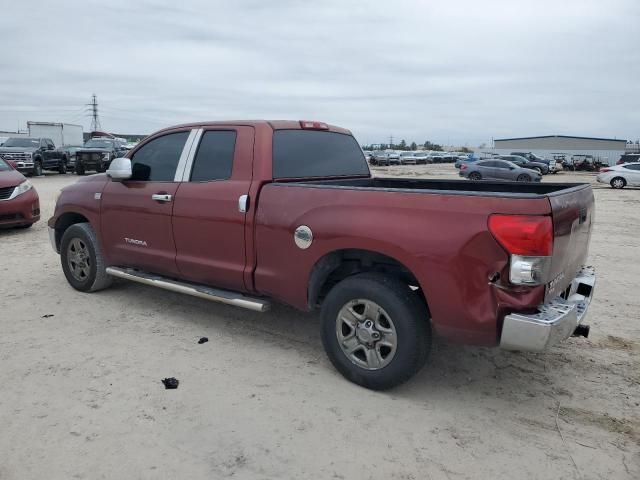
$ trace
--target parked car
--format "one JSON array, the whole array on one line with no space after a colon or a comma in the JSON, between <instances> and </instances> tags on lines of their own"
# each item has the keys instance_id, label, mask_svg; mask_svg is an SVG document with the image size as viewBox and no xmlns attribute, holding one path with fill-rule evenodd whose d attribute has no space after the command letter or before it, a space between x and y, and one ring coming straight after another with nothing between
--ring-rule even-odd
<instances>
[{"instance_id":1,"label":"parked car","mask_svg":"<svg viewBox=\"0 0 640 480\"><path fill-rule=\"evenodd\" d=\"M601 168L596 180L601 183L606 183L610 184L612 188L619 189L623 188L626 186L640 186L640 162L633 163L627 163L619 165Z\"/></svg>"},{"instance_id":2,"label":"parked car","mask_svg":"<svg viewBox=\"0 0 640 480\"><path fill-rule=\"evenodd\" d=\"M365 156L365 158L369 163L371 160L372 156L372 152L370 151L364 150L363 152Z\"/></svg>"},{"instance_id":3,"label":"parked car","mask_svg":"<svg viewBox=\"0 0 640 480\"><path fill-rule=\"evenodd\" d=\"M26 179L23 175L7 162L0 158L0 227L4 228L9 227L27 228L31 226L40 219L40 213L39 198L37 193L30 181ZM2 254L8 254L7 251Z\"/></svg>"},{"instance_id":4,"label":"parked car","mask_svg":"<svg viewBox=\"0 0 640 480\"><path fill-rule=\"evenodd\" d=\"M63 158L65 161L68 169L74 169L76 162L76 155L77 151L83 148L83 146L73 145L66 145L60 148L60 150L63 154Z\"/></svg>"},{"instance_id":5,"label":"parked car","mask_svg":"<svg viewBox=\"0 0 640 480\"><path fill-rule=\"evenodd\" d=\"M429 163L445 163L445 160L443 155L441 154L433 154L433 153L426 157L432 161Z\"/></svg>"},{"instance_id":6,"label":"parked car","mask_svg":"<svg viewBox=\"0 0 640 480\"><path fill-rule=\"evenodd\" d=\"M474 162L479 160L479 158L474 155L470 155L468 156L459 156L455 163L455 168L460 168L462 164L467 163Z\"/></svg>"},{"instance_id":7,"label":"parked car","mask_svg":"<svg viewBox=\"0 0 640 480\"><path fill-rule=\"evenodd\" d=\"M53 170L62 173L67 173L67 165L63 153L56 148L52 140L48 138L16 137L11 137L5 141L0 150L0 159L9 160L15 162L17 170L24 174L36 176L41 176L44 170Z\"/></svg>"},{"instance_id":8,"label":"parked car","mask_svg":"<svg viewBox=\"0 0 640 480\"><path fill-rule=\"evenodd\" d=\"M471 180L495 180L525 182L541 182L542 175L538 171L521 167L511 162L503 160L492 160L482 160L461 165L459 175L467 178Z\"/></svg>"},{"instance_id":9,"label":"parked car","mask_svg":"<svg viewBox=\"0 0 640 480\"><path fill-rule=\"evenodd\" d=\"M640 160L640 153L626 153L628 154L623 154L617 162L617 166L625 163L632 163L639 162Z\"/></svg>"},{"instance_id":10,"label":"parked car","mask_svg":"<svg viewBox=\"0 0 640 480\"><path fill-rule=\"evenodd\" d=\"M432 163L432 159L429 156L428 152L421 151L419 152L415 152L414 155L416 158L416 163L419 164L423 164Z\"/></svg>"},{"instance_id":11,"label":"parked car","mask_svg":"<svg viewBox=\"0 0 640 480\"><path fill-rule=\"evenodd\" d=\"M549 174L549 166L547 163L532 161L527 158L515 155L498 155L493 158L511 162L520 167L535 170L544 175Z\"/></svg>"},{"instance_id":12,"label":"parked car","mask_svg":"<svg viewBox=\"0 0 640 480\"><path fill-rule=\"evenodd\" d=\"M105 289L115 277L258 311L267 311L273 299L306 311L321 309L321 338L330 361L349 380L372 389L388 389L411 378L426 362L434 333L447 340L476 345L498 345L507 349L541 351L575 333L585 335L588 329L582 322L594 290L595 272L586 266L595 201L589 184L522 184L372 177L358 143L347 130L316 121L235 122L196 123L169 128L149 136L123 158L115 158L106 174L87 177L63 189L48 224L53 247L60 255L62 270L71 287L86 293ZM135 292L119 291L123 303L133 302Z\"/></svg>"},{"instance_id":13,"label":"parked car","mask_svg":"<svg viewBox=\"0 0 640 480\"><path fill-rule=\"evenodd\" d=\"M399 154L399 160L400 164L413 164L413 165L417 164L417 157L416 157L414 152L403 152Z\"/></svg>"},{"instance_id":14,"label":"parked car","mask_svg":"<svg viewBox=\"0 0 640 480\"><path fill-rule=\"evenodd\" d=\"M370 161L370 164L373 165L388 166L389 164L389 158L388 153L381 151L374 151L372 154Z\"/></svg>"},{"instance_id":15,"label":"parked car","mask_svg":"<svg viewBox=\"0 0 640 480\"><path fill-rule=\"evenodd\" d=\"M388 151L387 153L387 157L389 165L395 164L396 165L400 165L401 163L400 159L400 155L398 152L392 151Z\"/></svg>"},{"instance_id":16,"label":"parked car","mask_svg":"<svg viewBox=\"0 0 640 480\"><path fill-rule=\"evenodd\" d=\"M79 175L84 175L88 171L105 172L113 159L124 155L128 152L118 140L105 137L95 137L86 142L84 146L76 151L75 173Z\"/></svg>"}]
</instances>

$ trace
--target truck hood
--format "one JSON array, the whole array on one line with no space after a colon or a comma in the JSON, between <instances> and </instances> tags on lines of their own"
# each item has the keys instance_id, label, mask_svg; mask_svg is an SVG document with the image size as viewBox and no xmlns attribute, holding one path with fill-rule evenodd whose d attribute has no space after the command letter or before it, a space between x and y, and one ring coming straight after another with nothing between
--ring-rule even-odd
<instances>
[{"instance_id":1,"label":"truck hood","mask_svg":"<svg viewBox=\"0 0 640 480\"><path fill-rule=\"evenodd\" d=\"M27 152L31 153L35 152L38 148L30 147L0 147L0 153L23 153Z\"/></svg>"},{"instance_id":2,"label":"truck hood","mask_svg":"<svg viewBox=\"0 0 640 480\"><path fill-rule=\"evenodd\" d=\"M0 188L4 188L9 187L16 186L25 181L25 177L19 172L12 169L8 171L4 171L0 172Z\"/></svg>"}]
</instances>

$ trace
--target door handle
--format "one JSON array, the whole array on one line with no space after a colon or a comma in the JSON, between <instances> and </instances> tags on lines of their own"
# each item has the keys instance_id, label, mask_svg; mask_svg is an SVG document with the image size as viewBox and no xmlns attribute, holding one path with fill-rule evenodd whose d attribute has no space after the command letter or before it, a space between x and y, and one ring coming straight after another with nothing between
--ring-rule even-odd
<instances>
[{"instance_id":1,"label":"door handle","mask_svg":"<svg viewBox=\"0 0 640 480\"><path fill-rule=\"evenodd\" d=\"M152 200L163 202L171 202L172 200L172 195L168 194L154 194L151 196Z\"/></svg>"}]
</instances>

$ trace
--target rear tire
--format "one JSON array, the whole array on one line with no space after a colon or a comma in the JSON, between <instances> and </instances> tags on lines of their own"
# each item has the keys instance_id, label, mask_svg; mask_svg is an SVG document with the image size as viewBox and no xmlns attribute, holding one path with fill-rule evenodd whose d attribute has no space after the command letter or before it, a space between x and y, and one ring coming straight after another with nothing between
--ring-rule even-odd
<instances>
[{"instance_id":1,"label":"rear tire","mask_svg":"<svg viewBox=\"0 0 640 480\"><path fill-rule=\"evenodd\" d=\"M84 292L94 292L109 287L113 278L106 273L106 267L100 244L94 231L89 223L79 223L71 226L64 232L60 245L60 254L63 272L70 285L77 290Z\"/></svg>"},{"instance_id":2,"label":"rear tire","mask_svg":"<svg viewBox=\"0 0 640 480\"><path fill-rule=\"evenodd\" d=\"M616 177L611 180L610 184L612 188L617 189L621 189L625 187L626 185L626 181L624 178L620 177Z\"/></svg>"},{"instance_id":3,"label":"rear tire","mask_svg":"<svg viewBox=\"0 0 640 480\"><path fill-rule=\"evenodd\" d=\"M67 160L63 158L60 163L59 166L58 172L61 174L66 174L67 172Z\"/></svg>"},{"instance_id":4,"label":"rear tire","mask_svg":"<svg viewBox=\"0 0 640 480\"><path fill-rule=\"evenodd\" d=\"M531 177L529 175L525 174L522 174L518 176L516 180L518 182L529 182L531 181Z\"/></svg>"},{"instance_id":5,"label":"rear tire","mask_svg":"<svg viewBox=\"0 0 640 480\"><path fill-rule=\"evenodd\" d=\"M409 287L395 278L376 273L362 273L347 278L336 285L329 293L323 303L321 314L321 335L324 348L334 367L347 379L364 387L375 390L384 390L392 388L410 379L424 366L430 350L432 337L427 307Z\"/></svg>"},{"instance_id":6,"label":"rear tire","mask_svg":"<svg viewBox=\"0 0 640 480\"><path fill-rule=\"evenodd\" d=\"M482 180L482 176L480 173L476 172L473 172L469 174L468 178L475 181Z\"/></svg>"},{"instance_id":7,"label":"rear tire","mask_svg":"<svg viewBox=\"0 0 640 480\"><path fill-rule=\"evenodd\" d=\"M75 173L78 175L85 175L85 169L83 165L79 165L77 164L75 168Z\"/></svg>"}]
</instances>

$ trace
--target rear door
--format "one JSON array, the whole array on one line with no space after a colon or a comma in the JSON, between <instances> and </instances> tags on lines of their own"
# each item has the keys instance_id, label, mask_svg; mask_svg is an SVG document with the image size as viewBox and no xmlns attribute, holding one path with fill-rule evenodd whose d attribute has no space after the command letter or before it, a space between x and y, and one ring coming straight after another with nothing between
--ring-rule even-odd
<instances>
[{"instance_id":1,"label":"rear door","mask_svg":"<svg viewBox=\"0 0 640 480\"><path fill-rule=\"evenodd\" d=\"M102 241L110 265L139 268L150 272L172 276L179 274L175 260L176 251L171 220L175 197L182 174L179 165L184 166L195 132L185 129L168 133L154 138L142 145L132 156L132 179L123 182L109 181L102 192L101 211Z\"/></svg>"},{"instance_id":2,"label":"rear door","mask_svg":"<svg viewBox=\"0 0 640 480\"><path fill-rule=\"evenodd\" d=\"M583 185L569 189L563 189L556 193L549 194L549 201L551 206L554 232L554 245L552 263L551 281L547 286L546 299L550 299L560 294L571 282L581 267L587 263L588 250L595 213L594 208L594 197L590 186Z\"/></svg>"},{"instance_id":3,"label":"rear door","mask_svg":"<svg viewBox=\"0 0 640 480\"><path fill-rule=\"evenodd\" d=\"M495 161L481 161L477 163L476 162L475 167L481 175L483 179L495 179L495 174L493 165Z\"/></svg>"},{"instance_id":4,"label":"rear door","mask_svg":"<svg viewBox=\"0 0 640 480\"><path fill-rule=\"evenodd\" d=\"M245 226L246 212L252 208L256 199L248 198L252 175L254 128L247 126L217 126L199 130L186 166L183 181L176 194L173 213L173 231L177 253L176 263L182 277L191 281L239 291L246 290L243 275L246 261L245 242Z\"/></svg>"}]
</instances>

